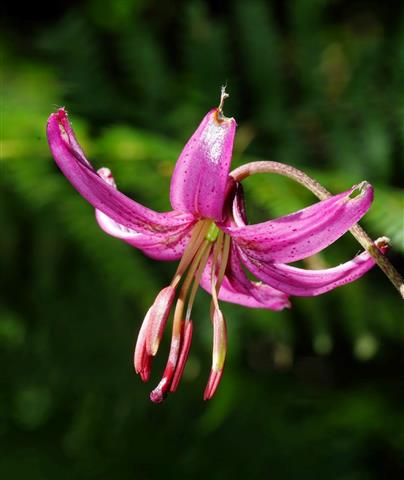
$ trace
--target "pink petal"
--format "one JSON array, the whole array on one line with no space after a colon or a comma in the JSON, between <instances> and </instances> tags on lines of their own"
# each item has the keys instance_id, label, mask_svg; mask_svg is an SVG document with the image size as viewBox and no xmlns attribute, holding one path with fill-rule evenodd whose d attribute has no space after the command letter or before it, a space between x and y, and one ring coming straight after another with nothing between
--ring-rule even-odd
<instances>
[{"instance_id":1,"label":"pink petal","mask_svg":"<svg viewBox=\"0 0 404 480\"><path fill-rule=\"evenodd\" d=\"M229 262L226 271L218 296L220 300L245 306L245 307L267 309L277 311L290 307L290 303L287 295L261 282L256 282L249 280L242 268L238 254L236 249L232 246ZM201 279L200 285L209 293L211 292L211 260L209 260Z\"/></svg>"},{"instance_id":2,"label":"pink petal","mask_svg":"<svg viewBox=\"0 0 404 480\"><path fill-rule=\"evenodd\" d=\"M262 305L261 308L264 308L278 311L290 307L290 303L288 295L265 284L266 283L252 281L249 279L243 269L241 261L236 248L233 244L226 273L226 277L231 287L248 295L249 294L258 302Z\"/></svg>"},{"instance_id":3,"label":"pink petal","mask_svg":"<svg viewBox=\"0 0 404 480\"><path fill-rule=\"evenodd\" d=\"M100 227L107 233L112 236L123 240L129 244L143 251L146 255L159 260L175 260L180 259L191 236L191 232L194 225L194 222L179 226L171 231L163 234L151 233L140 233L135 230L126 227L118 223L100 211L96 209L96 219ZM97 173L102 179L116 189L116 185L114 179L110 170L106 168L100 168Z\"/></svg>"},{"instance_id":4,"label":"pink petal","mask_svg":"<svg viewBox=\"0 0 404 480\"><path fill-rule=\"evenodd\" d=\"M98 210L96 210L96 218L99 225L105 232L112 236L123 240L132 246L139 249L148 256L157 260L171 261L180 259L191 236L193 223L185 227L180 227L176 230L163 235L147 234L139 233L132 229L129 229L119 224Z\"/></svg>"},{"instance_id":5,"label":"pink petal","mask_svg":"<svg viewBox=\"0 0 404 480\"><path fill-rule=\"evenodd\" d=\"M180 381L182 377L185 366L188 358L189 352L191 345L193 329L193 324L191 320L185 322L183 340L180 351L178 361L170 386L170 392L175 392L178 387Z\"/></svg>"},{"instance_id":6,"label":"pink petal","mask_svg":"<svg viewBox=\"0 0 404 480\"><path fill-rule=\"evenodd\" d=\"M212 365L210 374L203 396L204 400L208 400L212 398L216 391L223 373L225 358L226 358L227 342L227 331L225 318L220 310L214 309L212 320L213 328L213 338L212 361Z\"/></svg>"},{"instance_id":7,"label":"pink petal","mask_svg":"<svg viewBox=\"0 0 404 480\"><path fill-rule=\"evenodd\" d=\"M76 189L89 203L119 224L142 233L154 233L163 234L186 224L193 220L191 215L179 214L175 212L159 213L149 209L130 199L102 180L85 157L75 137L67 118L67 114L64 109L60 109L49 117L47 128L47 136L51 151L57 164L64 174Z\"/></svg>"},{"instance_id":8,"label":"pink petal","mask_svg":"<svg viewBox=\"0 0 404 480\"><path fill-rule=\"evenodd\" d=\"M345 263L333 268L318 270L307 270L283 264L274 264L270 262L261 261L250 257L239 248L239 253L242 260L246 267L258 278L272 287L290 295L301 296L315 296L326 292L340 286L351 282L359 278L367 272L375 263L372 257L365 251L351 260Z\"/></svg>"},{"instance_id":9,"label":"pink petal","mask_svg":"<svg viewBox=\"0 0 404 480\"><path fill-rule=\"evenodd\" d=\"M231 160L236 124L235 119L220 119L217 109L212 109L204 118L201 123L184 148L176 164L171 182L170 198L173 209L177 211L188 212L203 218L210 218L218 221L222 220L226 186Z\"/></svg>"},{"instance_id":10,"label":"pink petal","mask_svg":"<svg viewBox=\"0 0 404 480\"><path fill-rule=\"evenodd\" d=\"M151 368L151 356L147 353L146 346L146 338L148 330L150 326L150 318L152 309L150 308L147 313L143 321L137 338L135 350L134 355L134 365L136 373L140 374L143 381L148 381L150 376Z\"/></svg>"},{"instance_id":11,"label":"pink petal","mask_svg":"<svg viewBox=\"0 0 404 480\"><path fill-rule=\"evenodd\" d=\"M373 190L370 184L364 181L361 185L353 187L348 191L337 195L294 213L277 219L254 225L236 226L221 226L222 230L230 234L235 242L252 258L279 263L286 263L298 260L315 254L335 241L345 233L364 215L369 208L373 199ZM353 198L349 196L354 192L359 190L359 194Z\"/></svg>"}]
</instances>

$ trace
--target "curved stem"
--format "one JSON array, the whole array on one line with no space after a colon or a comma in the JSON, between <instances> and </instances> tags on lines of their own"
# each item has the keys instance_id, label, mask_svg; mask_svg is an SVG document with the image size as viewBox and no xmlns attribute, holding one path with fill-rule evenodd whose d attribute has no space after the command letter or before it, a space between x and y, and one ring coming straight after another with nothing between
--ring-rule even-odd
<instances>
[{"instance_id":1,"label":"curved stem","mask_svg":"<svg viewBox=\"0 0 404 480\"><path fill-rule=\"evenodd\" d=\"M299 183L311 191L321 200L331 197L331 193L315 180L300 170L288 165L277 162L269 161L257 161L248 163L232 171L230 175L236 182L240 182L244 179L251 175L259 173L273 173L288 177ZM380 251L364 229L356 224L349 230L355 238L372 257L394 286L399 292L404 299L404 280L400 274L386 257Z\"/></svg>"}]
</instances>

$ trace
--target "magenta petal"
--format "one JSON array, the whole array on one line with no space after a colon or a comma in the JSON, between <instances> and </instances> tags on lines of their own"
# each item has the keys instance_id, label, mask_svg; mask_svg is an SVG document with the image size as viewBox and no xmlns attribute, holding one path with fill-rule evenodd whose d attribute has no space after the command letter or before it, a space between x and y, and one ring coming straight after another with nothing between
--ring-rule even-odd
<instances>
[{"instance_id":1,"label":"magenta petal","mask_svg":"<svg viewBox=\"0 0 404 480\"><path fill-rule=\"evenodd\" d=\"M294 213L277 219L254 225L225 227L221 226L222 230L230 234L235 242L252 258L279 263L287 263L299 260L315 254L332 243L349 230L368 210L373 200L373 190L370 184L364 181L361 185L353 187L348 191L334 196ZM352 193L360 192L353 198L349 197Z\"/></svg>"},{"instance_id":2,"label":"magenta petal","mask_svg":"<svg viewBox=\"0 0 404 480\"><path fill-rule=\"evenodd\" d=\"M170 386L170 392L175 392L178 387L180 381L182 377L188 357L191 345L193 330L193 324L190 319L189 321L185 322L183 339L180 350L178 360Z\"/></svg>"},{"instance_id":3,"label":"magenta petal","mask_svg":"<svg viewBox=\"0 0 404 480\"><path fill-rule=\"evenodd\" d=\"M285 293L275 289L265 283L253 281L249 279L243 269L241 261L236 248L233 244L226 274L226 278L229 282L229 286L238 291L251 296L265 308L273 310L280 310L290 307L290 302L288 297Z\"/></svg>"},{"instance_id":4,"label":"magenta petal","mask_svg":"<svg viewBox=\"0 0 404 480\"><path fill-rule=\"evenodd\" d=\"M253 308L267 309L277 311L290 307L290 303L287 295L261 282L256 282L249 280L242 268L236 249L232 247L228 265L226 271L218 296L220 300ZM201 278L200 284L209 294L211 291L211 271L212 265L210 259Z\"/></svg>"},{"instance_id":5,"label":"magenta petal","mask_svg":"<svg viewBox=\"0 0 404 480\"><path fill-rule=\"evenodd\" d=\"M202 218L210 218L219 222L222 218L226 187L231 160L236 124L234 119L220 118L218 110L213 108L204 118L201 123L184 148L176 164L171 182L170 196L171 204L174 210L184 212L189 212Z\"/></svg>"},{"instance_id":6,"label":"magenta petal","mask_svg":"<svg viewBox=\"0 0 404 480\"><path fill-rule=\"evenodd\" d=\"M244 306L250 308L266 309L268 310L279 311L285 308L290 308L290 303L287 295L261 282L251 282L251 288L250 293L245 292L245 290L235 285L225 276L219 292L219 299L227 302ZM207 290L206 286L201 281L201 286Z\"/></svg>"},{"instance_id":7,"label":"magenta petal","mask_svg":"<svg viewBox=\"0 0 404 480\"><path fill-rule=\"evenodd\" d=\"M99 225L105 232L112 236L123 240L132 246L142 250L146 255L159 260L177 260L181 257L190 238L194 222L189 223L178 227L163 234L153 233L142 233L126 227L118 223L100 211L96 209L96 218ZM103 180L116 189L116 185L114 179L110 170L106 168L100 168L97 173Z\"/></svg>"},{"instance_id":8,"label":"magenta petal","mask_svg":"<svg viewBox=\"0 0 404 480\"><path fill-rule=\"evenodd\" d=\"M91 204L116 222L128 228L145 233L163 233L179 227L188 223L192 220L192 216L175 212L161 213L153 211L130 199L102 180L85 157L75 137L64 109L59 109L57 113L52 114L49 118L47 128L48 141L54 158L60 169L80 194Z\"/></svg>"},{"instance_id":9,"label":"magenta petal","mask_svg":"<svg viewBox=\"0 0 404 480\"><path fill-rule=\"evenodd\" d=\"M130 245L139 249L148 256L157 260L164 260L166 261L177 260L181 258L188 243L190 238L193 224L185 227L181 227L164 235L148 234L139 233L132 229L129 229L119 224L98 210L96 210L96 218L99 225L105 232L112 236L123 240Z\"/></svg>"},{"instance_id":10,"label":"magenta petal","mask_svg":"<svg viewBox=\"0 0 404 480\"><path fill-rule=\"evenodd\" d=\"M319 270L307 270L283 264L274 264L257 260L250 257L239 249L239 253L242 260L246 267L258 278L274 288L284 292L290 295L301 296L315 296L326 292L340 286L351 282L359 278L367 272L375 263L372 257L365 251L351 260L345 263L333 268Z\"/></svg>"}]
</instances>

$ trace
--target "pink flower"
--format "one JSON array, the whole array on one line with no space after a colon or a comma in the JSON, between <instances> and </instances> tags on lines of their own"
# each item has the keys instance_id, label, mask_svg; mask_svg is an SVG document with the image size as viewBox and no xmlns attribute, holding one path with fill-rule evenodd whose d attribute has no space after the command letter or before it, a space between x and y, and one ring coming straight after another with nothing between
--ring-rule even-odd
<instances>
[{"instance_id":1,"label":"pink flower","mask_svg":"<svg viewBox=\"0 0 404 480\"><path fill-rule=\"evenodd\" d=\"M176 298L170 352L162 379L150 396L152 401L161 402L168 392L174 392L181 378L190 347L193 329L191 316L194 299L199 285L212 295L210 314L213 327L213 353L211 373L204 394L204 399L210 399L216 390L222 375L226 353L226 323L219 305L219 299L253 308L280 310L290 307L289 296L315 296L357 279L374 266L374 260L366 251L347 262L333 268L321 270L305 270L287 264L308 257L324 249L348 231L369 210L373 197L373 189L366 181L346 191L289 215L254 225L247 225L241 185L229 175L236 124L235 119L223 117L222 104L226 95L223 91L221 105L208 112L184 148L176 164L171 182L170 199L173 210L165 213L156 212L130 199L118 191L110 170L102 167L97 173L86 158L76 139L64 109L60 109L49 117L47 132L50 148L59 167L78 192L96 209L96 218L101 228L109 234L121 239L157 260L180 260L170 285L163 288L147 313L140 330L134 356L135 369L144 381L149 379L152 359L157 353L162 335ZM251 281L243 269L251 271L259 281Z\"/></svg>"}]
</instances>

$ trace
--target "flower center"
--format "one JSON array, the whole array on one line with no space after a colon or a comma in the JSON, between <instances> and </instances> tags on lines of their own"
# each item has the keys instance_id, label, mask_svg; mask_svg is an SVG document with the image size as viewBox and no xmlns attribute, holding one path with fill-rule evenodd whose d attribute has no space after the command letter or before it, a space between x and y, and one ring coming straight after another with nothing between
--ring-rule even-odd
<instances>
[{"instance_id":1,"label":"flower center","mask_svg":"<svg viewBox=\"0 0 404 480\"><path fill-rule=\"evenodd\" d=\"M206 235L206 239L211 242L215 242L218 236L220 231L214 222L212 222Z\"/></svg>"}]
</instances>

